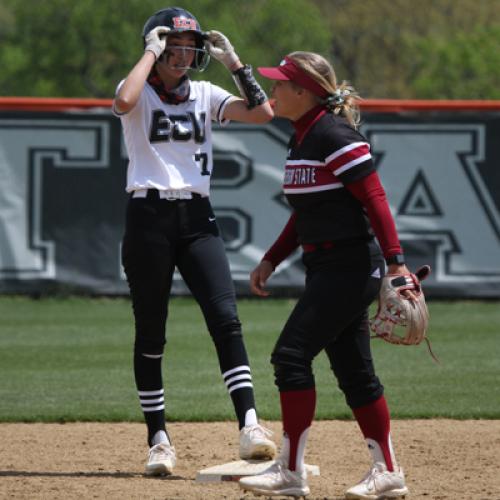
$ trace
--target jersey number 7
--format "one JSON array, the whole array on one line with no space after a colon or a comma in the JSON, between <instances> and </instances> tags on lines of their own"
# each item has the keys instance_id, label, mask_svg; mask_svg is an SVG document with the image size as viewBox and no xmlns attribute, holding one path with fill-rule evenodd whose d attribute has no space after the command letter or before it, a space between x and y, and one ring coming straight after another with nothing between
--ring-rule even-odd
<instances>
[{"instance_id":1,"label":"jersey number 7","mask_svg":"<svg viewBox=\"0 0 500 500\"><path fill-rule=\"evenodd\" d=\"M210 173L208 169L207 170L208 157L207 153L195 153L194 156L195 161L200 162L201 170L201 175L210 175Z\"/></svg>"}]
</instances>

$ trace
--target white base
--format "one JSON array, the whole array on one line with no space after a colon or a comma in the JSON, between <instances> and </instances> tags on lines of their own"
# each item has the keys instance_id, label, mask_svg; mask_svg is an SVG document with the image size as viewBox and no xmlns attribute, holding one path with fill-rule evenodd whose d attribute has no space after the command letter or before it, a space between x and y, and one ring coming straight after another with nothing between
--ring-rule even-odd
<instances>
[{"instance_id":1,"label":"white base","mask_svg":"<svg viewBox=\"0 0 500 500\"><path fill-rule=\"evenodd\" d=\"M209 467L199 471L196 477L196 482L203 482L237 481L242 477L260 474L274 463L274 461L240 460ZM313 465L305 464L305 468L308 474L315 476L320 476L320 471L319 466Z\"/></svg>"}]
</instances>

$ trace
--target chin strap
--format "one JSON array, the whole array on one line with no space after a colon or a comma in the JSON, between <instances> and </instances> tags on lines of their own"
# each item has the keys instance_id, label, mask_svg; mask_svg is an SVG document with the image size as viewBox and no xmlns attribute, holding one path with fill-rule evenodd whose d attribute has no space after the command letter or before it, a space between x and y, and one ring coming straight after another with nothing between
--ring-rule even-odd
<instances>
[{"instance_id":1,"label":"chin strap","mask_svg":"<svg viewBox=\"0 0 500 500\"><path fill-rule=\"evenodd\" d=\"M267 96L253 75L251 65L245 65L232 73L233 77L242 97L246 100L248 109L252 109L256 106L263 104L267 100Z\"/></svg>"}]
</instances>

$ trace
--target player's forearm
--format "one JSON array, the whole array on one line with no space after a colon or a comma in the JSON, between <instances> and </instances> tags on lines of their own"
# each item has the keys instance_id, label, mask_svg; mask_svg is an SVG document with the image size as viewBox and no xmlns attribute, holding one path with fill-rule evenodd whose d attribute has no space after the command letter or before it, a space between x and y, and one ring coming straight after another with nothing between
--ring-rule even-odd
<instances>
[{"instance_id":1,"label":"player's forearm","mask_svg":"<svg viewBox=\"0 0 500 500\"><path fill-rule=\"evenodd\" d=\"M146 80L155 62L155 55L150 51L145 51L144 54L131 71L120 88L114 100L114 106L117 111L121 113L126 113L133 109L138 101Z\"/></svg>"},{"instance_id":2,"label":"player's forearm","mask_svg":"<svg viewBox=\"0 0 500 500\"><path fill-rule=\"evenodd\" d=\"M272 107L267 99L264 103L260 104L249 110L247 115L249 123L266 123L270 121L274 117L274 113Z\"/></svg>"},{"instance_id":3,"label":"player's forearm","mask_svg":"<svg viewBox=\"0 0 500 500\"><path fill-rule=\"evenodd\" d=\"M272 108L267 100L249 110L245 100L241 99L235 99L226 106L224 113L224 119L232 120L247 123L265 123L271 120L274 116Z\"/></svg>"}]
</instances>

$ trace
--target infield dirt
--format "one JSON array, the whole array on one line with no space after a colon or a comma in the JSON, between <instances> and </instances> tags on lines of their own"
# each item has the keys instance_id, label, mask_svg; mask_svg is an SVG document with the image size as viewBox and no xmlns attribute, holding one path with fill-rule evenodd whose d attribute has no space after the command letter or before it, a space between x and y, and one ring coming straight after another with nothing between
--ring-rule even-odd
<instances>
[{"instance_id":1,"label":"infield dirt","mask_svg":"<svg viewBox=\"0 0 500 500\"><path fill-rule=\"evenodd\" d=\"M0 424L0 499L80 499L249 500L257 497L241 491L235 482L201 484L194 482L198 469L238 459L238 434L235 422L214 423L171 423L169 430L177 450L178 463L173 476L166 478L146 478L142 473L147 450L144 424L113 424L87 423L55 424ZM405 471L411 499L500 500L500 421L409 420L401 421L392 421L392 434L397 456ZM320 477L310 477L310 500L343 500L343 491L361 478L369 467L369 456L356 423L340 421L317 421L310 430L306 456L307 463L318 465L322 471ZM281 424L277 422L261 422L275 432L276 442L280 442Z\"/></svg>"}]
</instances>

